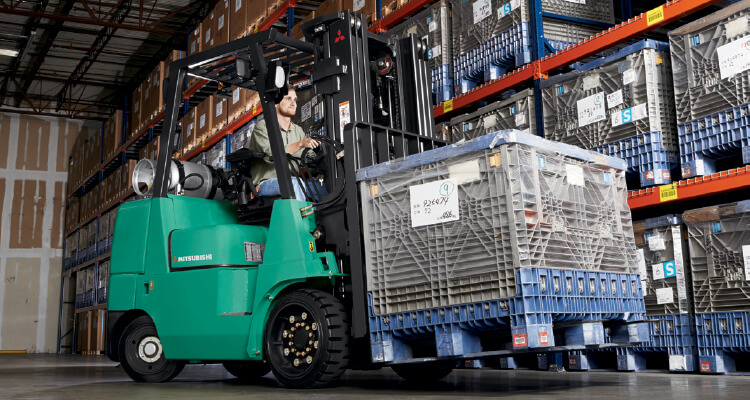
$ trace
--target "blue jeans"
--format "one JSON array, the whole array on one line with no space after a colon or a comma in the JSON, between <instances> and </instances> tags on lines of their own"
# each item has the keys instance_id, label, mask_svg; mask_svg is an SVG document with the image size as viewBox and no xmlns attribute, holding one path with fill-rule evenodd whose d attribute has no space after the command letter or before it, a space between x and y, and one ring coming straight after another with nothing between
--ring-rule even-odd
<instances>
[{"instance_id":1,"label":"blue jeans","mask_svg":"<svg viewBox=\"0 0 750 400\"><path fill-rule=\"evenodd\" d=\"M276 196L280 195L280 189L277 178L271 178L261 182L257 188L258 194L261 196ZM326 188L317 181L306 181L306 189L308 192L308 197L315 199L317 201L322 197L328 194ZM296 199L302 201L306 201L305 193L303 189L300 185L298 179L292 177L292 183Z\"/></svg>"}]
</instances>

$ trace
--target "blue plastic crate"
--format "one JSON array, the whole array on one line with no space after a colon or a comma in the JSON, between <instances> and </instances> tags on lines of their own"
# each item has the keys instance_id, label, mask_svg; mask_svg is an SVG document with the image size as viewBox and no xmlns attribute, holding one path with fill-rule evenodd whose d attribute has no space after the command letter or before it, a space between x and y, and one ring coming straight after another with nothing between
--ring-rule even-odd
<instances>
[{"instance_id":1,"label":"blue plastic crate","mask_svg":"<svg viewBox=\"0 0 750 400\"><path fill-rule=\"evenodd\" d=\"M81 294L76 294L75 303L75 308L78 309L86 307L85 303L86 305L85 293Z\"/></svg>"},{"instance_id":2,"label":"blue plastic crate","mask_svg":"<svg viewBox=\"0 0 750 400\"><path fill-rule=\"evenodd\" d=\"M96 299L96 304L106 304L107 302L107 289L106 287L104 288L98 288L96 292L96 296L97 300Z\"/></svg>"},{"instance_id":3,"label":"blue plastic crate","mask_svg":"<svg viewBox=\"0 0 750 400\"><path fill-rule=\"evenodd\" d=\"M734 157L741 156L743 164L750 164L750 103L729 109L682 124L678 125L678 131L682 177L687 178L695 176L708 175L716 172L716 161Z\"/></svg>"},{"instance_id":4,"label":"blue plastic crate","mask_svg":"<svg viewBox=\"0 0 750 400\"><path fill-rule=\"evenodd\" d=\"M663 146L662 134L658 132L649 132L593 148L592 150L625 160L627 164L627 173L638 175L641 187L668 184L672 182L671 169L676 168L678 160L675 152L665 150Z\"/></svg>"},{"instance_id":5,"label":"blue plastic crate","mask_svg":"<svg viewBox=\"0 0 750 400\"><path fill-rule=\"evenodd\" d=\"M737 359L745 359L750 357L750 311L738 311L734 312L725 312L696 314L695 318L700 372L705 373L726 373L737 372Z\"/></svg>"},{"instance_id":6,"label":"blue plastic crate","mask_svg":"<svg viewBox=\"0 0 750 400\"><path fill-rule=\"evenodd\" d=\"M431 70L431 84L433 96L433 104L437 104L448 100L452 98L454 93L453 77L451 73L449 65L442 65Z\"/></svg>"},{"instance_id":7,"label":"blue plastic crate","mask_svg":"<svg viewBox=\"0 0 750 400\"><path fill-rule=\"evenodd\" d=\"M435 344L434 355L438 357L475 358L496 355L511 354L515 351L540 351L570 347L600 346L605 344L604 323L611 324L612 341L616 343L638 343L648 340L648 329L645 322L645 309L639 275L632 274L566 269L538 268L524 268L517 271L518 293L515 297L454 306L433 308L410 312L375 315L372 305L372 297L368 295L372 362L399 363L416 357L409 342L415 340L420 342L434 338ZM514 350L507 350L504 344L495 342L501 349L487 347L480 340L481 333L490 331L508 332L508 345Z\"/></svg>"}]
</instances>

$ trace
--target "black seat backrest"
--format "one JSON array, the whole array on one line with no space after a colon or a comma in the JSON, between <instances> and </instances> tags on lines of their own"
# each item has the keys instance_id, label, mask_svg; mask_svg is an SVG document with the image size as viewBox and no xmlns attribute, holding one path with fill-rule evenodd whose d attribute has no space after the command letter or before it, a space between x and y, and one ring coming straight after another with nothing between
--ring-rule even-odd
<instances>
[{"instance_id":1,"label":"black seat backrest","mask_svg":"<svg viewBox=\"0 0 750 400\"><path fill-rule=\"evenodd\" d=\"M248 162L254 160L261 160L265 158L265 153L256 151L253 151L246 148L241 148L236 151L231 153L226 156L226 160L231 163L239 163Z\"/></svg>"}]
</instances>

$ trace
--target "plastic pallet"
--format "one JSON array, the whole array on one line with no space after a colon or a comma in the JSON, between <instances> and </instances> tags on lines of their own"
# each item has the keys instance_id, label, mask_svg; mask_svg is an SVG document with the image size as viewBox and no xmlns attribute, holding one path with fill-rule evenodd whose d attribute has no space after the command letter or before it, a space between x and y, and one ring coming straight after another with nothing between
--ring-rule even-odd
<instances>
[{"instance_id":1,"label":"plastic pallet","mask_svg":"<svg viewBox=\"0 0 750 400\"><path fill-rule=\"evenodd\" d=\"M534 100L533 89L527 89L520 92L513 94L507 99L496 102L481 108L475 112L455 117L450 121L451 141L456 142L463 140L470 140L499 130L510 129L516 129L536 134L535 104Z\"/></svg>"},{"instance_id":2,"label":"plastic pallet","mask_svg":"<svg viewBox=\"0 0 750 400\"><path fill-rule=\"evenodd\" d=\"M372 303L372 296L368 294L372 361L378 363L397 363L425 357L479 358L499 355L511 355L517 351L550 351L605 345L604 323L611 330L613 343L638 343L648 340L648 330L638 274L630 274L547 268L525 268L517 271L518 293L516 297L453 306L426 309L410 312L375 315ZM423 345L433 341L435 347L427 350ZM482 340L489 333L494 335L492 341Z\"/></svg>"},{"instance_id":3,"label":"plastic pallet","mask_svg":"<svg viewBox=\"0 0 750 400\"><path fill-rule=\"evenodd\" d=\"M720 374L739 372L738 363L742 366L744 360L750 357L750 311L736 311L734 312L727 312L696 314L695 318L697 337L700 373L719 373Z\"/></svg>"},{"instance_id":4,"label":"plastic pallet","mask_svg":"<svg viewBox=\"0 0 750 400\"><path fill-rule=\"evenodd\" d=\"M593 148L591 149L600 153L624 159L628 166L628 173L637 176L641 188L672 183L671 171L677 167L678 162L676 152L664 150L661 132L649 132Z\"/></svg>"},{"instance_id":5,"label":"plastic pallet","mask_svg":"<svg viewBox=\"0 0 750 400\"><path fill-rule=\"evenodd\" d=\"M716 161L734 158L741 159L742 164L750 164L750 103L749 103L700 118L678 126L682 178L707 175L717 172Z\"/></svg>"}]
</instances>

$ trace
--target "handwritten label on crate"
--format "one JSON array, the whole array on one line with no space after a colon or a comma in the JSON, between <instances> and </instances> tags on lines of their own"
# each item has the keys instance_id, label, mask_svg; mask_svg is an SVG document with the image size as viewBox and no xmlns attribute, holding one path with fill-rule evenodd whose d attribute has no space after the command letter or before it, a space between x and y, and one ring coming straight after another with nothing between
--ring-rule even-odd
<instances>
[{"instance_id":1,"label":"handwritten label on crate","mask_svg":"<svg viewBox=\"0 0 750 400\"><path fill-rule=\"evenodd\" d=\"M583 169L581 166L577 165L566 164L567 181L569 185L585 186L585 182Z\"/></svg>"},{"instance_id":2,"label":"handwritten label on crate","mask_svg":"<svg viewBox=\"0 0 750 400\"><path fill-rule=\"evenodd\" d=\"M518 127L524 125L526 122L526 116L525 112L522 112L515 115L515 126Z\"/></svg>"},{"instance_id":3,"label":"handwritten label on crate","mask_svg":"<svg viewBox=\"0 0 750 400\"><path fill-rule=\"evenodd\" d=\"M678 195L676 187L672 184L667 185L663 185L659 187L660 202L664 202L678 199Z\"/></svg>"},{"instance_id":4,"label":"handwritten label on crate","mask_svg":"<svg viewBox=\"0 0 750 400\"><path fill-rule=\"evenodd\" d=\"M438 29L438 25L437 21L430 21L428 24L428 32L432 32Z\"/></svg>"},{"instance_id":5,"label":"handwritten label on crate","mask_svg":"<svg viewBox=\"0 0 750 400\"><path fill-rule=\"evenodd\" d=\"M666 249L666 245L664 239L659 235L651 235L653 236L648 236L647 240L650 252L651 251L662 251Z\"/></svg>"},{"instance_id":6,"label":"handwritten label on crate","mask_svg":"<svg viewBox=\"0 0 750 400\"><path fill-rule=\"evenodd\" d=\"M724 45L717 48L717 52L721 79L726 79L750 69L750 35L744 37Z\"/></svg>"},{"instance_id":7,"label":"handwritten label on crate","mask_svg":"<svg viewBox=\"0 0 750 400\"><path fill-rule=\"evenodd\" d=\"M474 24L478 23L486 18L491 15L492 9L491 0L478 0L473 3L473 20Z\"/></svg>"},{"instance_id":8,"label":"handwritten label on crate","mask_svg":"<svg viewBox=\"0 0 750 400\"><path fill-rule=\"evenodd\" d=\"M604 93L598 93L577 101L577 111L579 123L579 127L583 127L593 123L601 121L606 119Z\"/></svg>"},{"instance_id":9,"label":"handwritten label on crate","mask_svg":"<svg viewBox=\"0 0 750 400\"><path fill-rule=\"evenodd\" d=\"M411 209L412 227L417 227L459 220L458 188L456 182L452 179L437 181L419 185L410 186L410 201Z\"/></svg>"},{"instance_id":10,"label":"handwritten label on crate","mask_svg":"<svg viewBox=\"0 0 750 400\"><path fill-rule=\"evenodd\" d=\"M627 85L632 83L635 81L636 77L635 71L632 69L628 69L623 72L623 85Z\"/></svg>"},{"instance_id":11,"label":"handwritten label on crate","mask_svg":"<svg viewBox=\"0 0 750 400\"><path fill-rule=\"evenodd\" d=\"M623 103L623 99L622 90L620 89L608 95L607 96L607 106L608 108L612 108L617 106Z\"/></svg>"},{"instance_id":12,"label":"handwritten label on crate","mask_svg":"<svg viewBox=\"0 0 750 400\"><path fill-rule=\"evenodd\" d=\"M750 281L750 245L745 245L742 247L743 259L744 263L745 279L746 281Z\"/></svg>"},{"instance_id":13,"label":"handwritten label on crate","mask_svg":"<svg viewBox=\"0 0 750 400\"><path fill-rule=\"evenodd\" d=\"M618 111L616 111L611 115L612 125L614 127L646 118L647 114L647 109L646 104L640 104L633 107L629 108Z\"/></svg>"},{"instance_id":14,"label":"handwritten label on crate","mask_svg":"<svg viewBox=\"0 0 750 400\"><path fill-rule=\"evenodd\" d=\"M659 288L655 290L657 300L657 304L670 304L674 302L674 296L672 288Z\"/></svg>"},{"instance_id":15,"label":"handwritten label on crate","mask_svg":"<svg viewBox=\"0 0 750 400\"><path fill-rule=\"evenodd\" d=\"M653 280L659 280L674 277L676 276L676 271L675 260L654 264L653 263L652 267Z\"/></svg>"},{"instance_id":16,"label":"handwritten label on crate","mask_svg":"<svg viewBox=\"0 0 750 400\"><path fill-rule=\"evenodd\" d=\"M502 5L497 11L498 18L502 18L508 15L514 10L520 7L520 0L513 0L509 2Z\"/></svg>"},{"instance_id":17,"label":"handwritten label on crate","mask_svg":"<svg viewBox=\"0 0 750 400\"><path fill-rule=\"evenodd\" d=\"M564 0L571 3L582 4L586 5L586 0Z\"/></svg>"}]
</instances>

